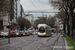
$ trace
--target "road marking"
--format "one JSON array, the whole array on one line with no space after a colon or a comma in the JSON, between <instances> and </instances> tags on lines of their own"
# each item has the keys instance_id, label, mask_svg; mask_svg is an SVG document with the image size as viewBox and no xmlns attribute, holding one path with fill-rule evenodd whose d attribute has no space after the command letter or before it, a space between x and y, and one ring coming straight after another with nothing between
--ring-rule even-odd
<instances>
[{"instance_id":1,"label":"road marking","mask_svg":"<svg viewBox=\"0 0 75 50\"><path fill-rule=\"evenodd\" d=\"M46 40L44 43L39 46L36 50L37 50L42 46L48 42Z\"/></svg>"}]
</instances>

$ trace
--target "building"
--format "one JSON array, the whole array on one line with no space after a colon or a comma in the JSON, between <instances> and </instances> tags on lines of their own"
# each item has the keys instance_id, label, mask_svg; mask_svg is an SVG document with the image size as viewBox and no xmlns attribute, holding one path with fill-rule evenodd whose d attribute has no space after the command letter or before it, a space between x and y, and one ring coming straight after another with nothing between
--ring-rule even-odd
<instances>
[{"instance_id":1,"label":"building","mask_svg":"<svg viewBox=\"0 0 75 50\"><path fill-rule=\"evenodd\" d=\"M20 9L21 9L20 13L21 17L24 17L24 10L22 6L23 5L20 5Z\"/></svg>"},{"instance_id":2,"label":"building","mask_svg":"<svg viewBox=\"0 0 75 50\"><path fill-rule=\"evenodd\" d=\"M9 15L8 12L5 16L1 16L0 19L0 30L8 30L8 28L6 26L10 24L11 25L15 25L16 24L16 20L17 12L16 13L17 7L16 9L17 1L15 0L9 0L10 3L11 1L11 6L12 14ZM13 26L13 29L15 29L15 26Z\"/></svg>"},{"instance_id":3,"label":"building","mask_svg":"<svg viewBox=\"0 0 75 50\"><path fill-rule=\"evenodd\" d=\"M21 11L20 2L20 0L17 0L17 18L21 16L21 12L20 14Z\"/></svg>"},{"instance_id":4,"label":"building","mask_svg":"<svg viewBox=\"0 0 75 50\"><path fill-rule=\"evenodd\" d=\"M24 10L21 4L20 5L20 0L17 0L17 18L20 17L24 17Z\"/></svg>"},{"instance_id":5,"label":"building","mask_svg":"<svg viewBox=\"0 0 75 50\"><path fill-rule=\"evenodd\" d=\"M61 31L63 31L63 23L61 22L64 22L60 19L57 19L57 21L55 21L55 26L57 26L57 30L60 32Z\"/></svg>"},{"instance_id":6,"label":"building","mask_svg":"<svg viewBox=\"0 0 75 50\"><path fill-rule=\"evenodd\" d=\"M9 15L8 13L4 16L3 17L1 13L0 16L0 30L8 30L7 26L10 24L11 26L11 28L9 28L15 30L16 29L17 19L17 18L21 16L24 17L24 10L21 4L20 5L20 0L9 0L10 3L11 1L11 6L12 14Z\"/></svg>"},{"instance_id":7,"label":"building","mask_svg":"<svg viewBox=\"0 0 75 50\"><path fill-rule=\"evenodd\" d=\"M34 24L34 19L32 14L25 14L25 18L29 20L32 25Z\"/></svg>"}]
</instances>

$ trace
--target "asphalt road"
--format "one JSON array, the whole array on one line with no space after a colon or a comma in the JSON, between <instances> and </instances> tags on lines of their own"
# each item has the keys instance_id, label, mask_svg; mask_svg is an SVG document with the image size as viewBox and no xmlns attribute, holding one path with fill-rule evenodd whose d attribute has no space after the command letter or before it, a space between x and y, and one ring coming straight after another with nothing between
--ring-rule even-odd
<instances>
[{"instance_id":1,"label":"asphalt road","mask_svg":"<svg viewBox=\"0 0 75 50\"><path fill-rule=\"evenodd\" d=\"M6 38L0 39L0 50L53 50L52 45L53 47L55 43L59 36L60 35L53 34L55 35L53 35L49 37L39 37L36 35L35 34L33 38L33 36L28 36L18 37L10 38L10 44L8 44L8 39ZM63 50L64 50L64 49L63 48Z\"/></svg>"}]
</instances>

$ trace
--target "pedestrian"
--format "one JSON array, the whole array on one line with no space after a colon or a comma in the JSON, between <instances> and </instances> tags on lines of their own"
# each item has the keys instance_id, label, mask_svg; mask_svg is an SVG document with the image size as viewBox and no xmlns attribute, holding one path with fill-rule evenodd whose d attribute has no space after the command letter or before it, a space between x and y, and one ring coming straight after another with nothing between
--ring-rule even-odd
<instances>
[{"instance_id":1,"label":"pedestrian","mask_svg":"<svg viewBox=\"0 0 75 50\"><path fill-rule=\"evenodd\" d=\"M57 31L57 36L58 34L58 29Z\"/></svg>"}]
</instances>

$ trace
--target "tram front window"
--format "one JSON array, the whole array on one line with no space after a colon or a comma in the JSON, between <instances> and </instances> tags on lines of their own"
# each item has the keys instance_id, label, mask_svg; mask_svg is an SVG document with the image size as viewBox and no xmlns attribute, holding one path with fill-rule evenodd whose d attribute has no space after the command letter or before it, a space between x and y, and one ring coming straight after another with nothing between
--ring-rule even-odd
<instances>
[{"instance_id":1,"label":"tram front window","mask_svg":"<svg viewBox=\"0 0 75 50\"><path fill-rule=\"evenodd\" d=\"M41 33L44 33L46 31L43 29L39 29L40 34Z\"/></svg>"}]
</instances>

